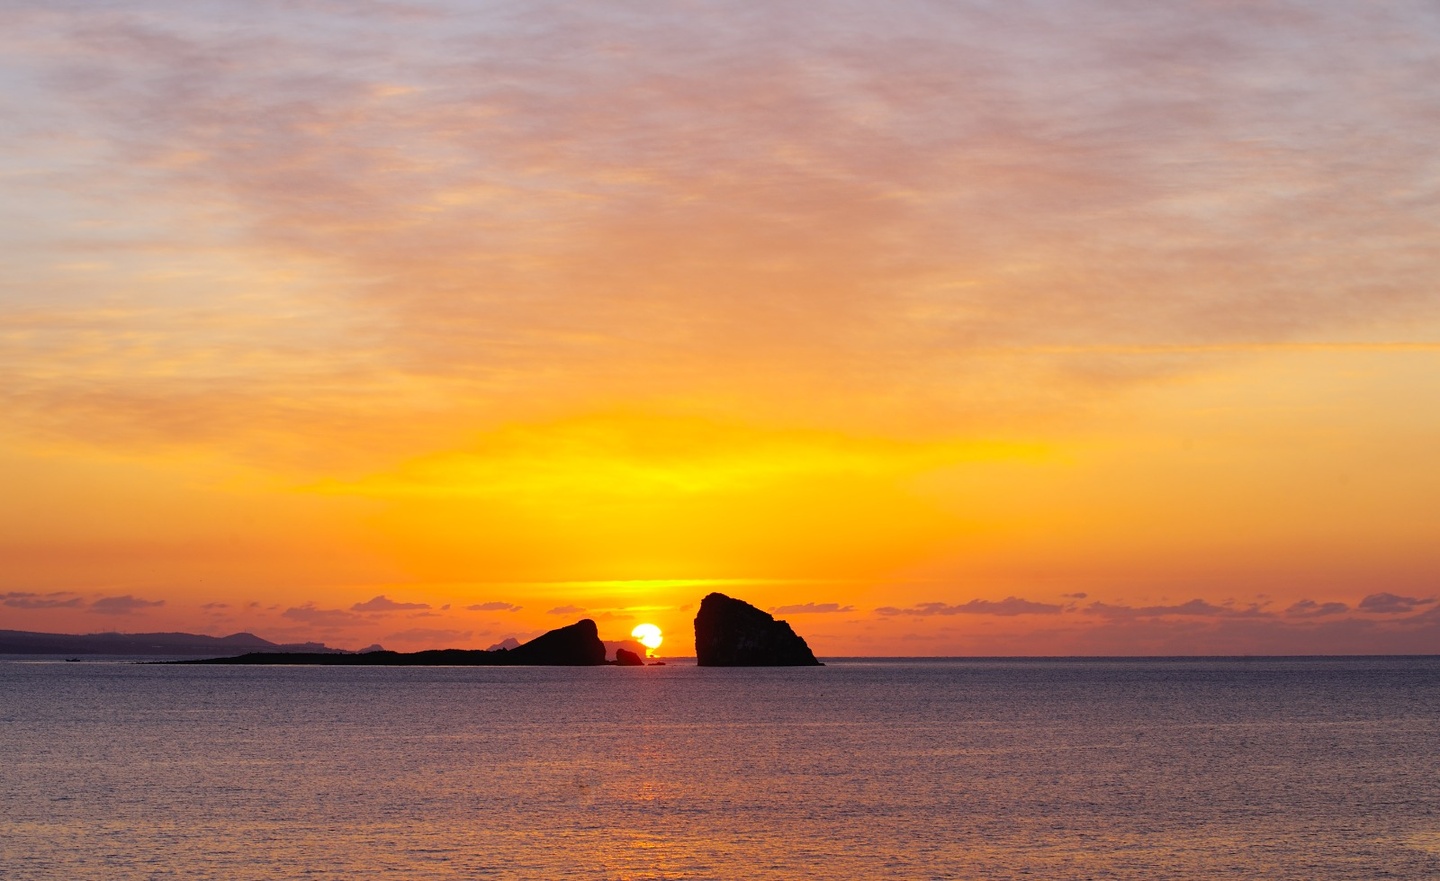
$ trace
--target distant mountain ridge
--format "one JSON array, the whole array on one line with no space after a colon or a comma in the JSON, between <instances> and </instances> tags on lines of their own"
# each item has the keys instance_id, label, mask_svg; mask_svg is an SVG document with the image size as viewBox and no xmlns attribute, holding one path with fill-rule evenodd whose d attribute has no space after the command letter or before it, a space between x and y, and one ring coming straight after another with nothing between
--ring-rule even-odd
<instances>
[{"instance_id":1,"label":"distant mountain ridge","mask_svg":"<svg viewBox=\"0 0 1440 881\"><path fill-rule=\"evenodd\" d=\"M327 647L321 643L278 644L244 631L221 637L177 632L129 634L112 632L79 635L0 630L0 654L112 655L129 656L193 656L242 651L328 653L343 654L344 650Z\"/></svg>"}]
</instances>

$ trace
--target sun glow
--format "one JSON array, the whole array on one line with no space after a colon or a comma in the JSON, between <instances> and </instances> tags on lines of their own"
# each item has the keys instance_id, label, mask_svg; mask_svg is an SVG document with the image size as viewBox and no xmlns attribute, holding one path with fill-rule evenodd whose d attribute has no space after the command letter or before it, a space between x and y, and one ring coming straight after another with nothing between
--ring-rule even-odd
<instances>
[{"instance_id":1,"label":"sun glow","mask_svg":"<svg viewBox=\"0 0 1440 881\"><path fill-rule=\"evenodd\" d=\"M661 645L663 641L662 632L658 626L648 623L643 623L636 626L630 635L647 648L651 653Z\"/></svg>"}]
</instances>

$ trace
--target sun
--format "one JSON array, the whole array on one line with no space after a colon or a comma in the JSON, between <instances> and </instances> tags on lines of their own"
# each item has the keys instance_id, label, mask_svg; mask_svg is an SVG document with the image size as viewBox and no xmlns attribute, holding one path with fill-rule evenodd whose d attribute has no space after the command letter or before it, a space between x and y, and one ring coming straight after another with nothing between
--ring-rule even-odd
<instances>
[{"instance_id":1,"label":"sun","mask_svg":"<svg viewBox=\"0 0 1440 881\"><path fill-rule=\"evenodd\" d=\"M632 630L631 635L651 652L658 648L663 642L662 632L658 626L648 623L643 623L638 625Z\"/></svg>"}]
</instances>

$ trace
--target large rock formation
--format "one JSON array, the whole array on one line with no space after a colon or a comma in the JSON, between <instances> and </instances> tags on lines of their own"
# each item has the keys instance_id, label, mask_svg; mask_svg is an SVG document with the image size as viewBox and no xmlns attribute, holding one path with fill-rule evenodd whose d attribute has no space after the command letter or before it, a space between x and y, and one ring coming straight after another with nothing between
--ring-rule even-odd
<instances>
[{"instance_id":1,"label":"large rock formation","mask_svg":"<svg viewBox=\"0 0 1440 881\"><path fill-rule=\"evenodd\" d=\"M550 631L508 652L508 663L522 665L545 665L582 666L603 665L607 658L604 644L599 638L597 624L592 619L582 619L574 624Z\"/></svg>"},{"instance_id":2,"label":"large rock formation","mask_svg":"<svg viewBox=\"0 0 1440 881\"><path fill-rule=\"evenodd\" d=\"M694 622L697 666L817 666L821 665L803 639L784 621L777 621L769 614L745 602L717 593L711 593L704 598Z\"/></svg>"}]
</instances>

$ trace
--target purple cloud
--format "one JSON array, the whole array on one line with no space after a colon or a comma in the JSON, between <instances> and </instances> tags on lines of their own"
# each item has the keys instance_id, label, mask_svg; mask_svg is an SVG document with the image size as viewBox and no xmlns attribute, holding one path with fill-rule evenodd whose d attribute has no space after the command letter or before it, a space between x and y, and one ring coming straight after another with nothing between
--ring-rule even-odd
<instances>
[{"instance_id":1,"label":"purple cloud","mask_svg":"<svg viewBox=\"0 0 1440 881\"><path fill-rule=\"evenodd\" d=\"M0 596L0 603L7 607L23 609L40 609L77 607L83 604L83 600L79 597L70 592L57 592L42 595L30 592L10 592Z\"/></svg>"},{"instance_id":2,"label":"purple cloud","mask_svg":"<svg viewBox=\"0 0 1440 881\"><path fill-rule=\"evenodd\" d=\"M1321 604L1309 599L1304 599L1293 604L1284 611L1285 616L1300 618L1312 618L1325 617L1344 613L1349 610L1349 606L1342 602L1329 602Z\"/></svg>"},{"instance_id":3,"label":"purple cloud","mask_svg":"<svg viewBox=\"0 0 1440 881\"><path fill-rule=\"evenodd\" d=\"M571 605L567 605L550 609L546 614L553 615L570 615L584 613L587 609Z\"/></svg>"},{"instance_id":4,"label":"purple cloud","mask_svg":"<svg viewBox=\"0 0 1440 881\"><path fill-rule=\"evenodd\" d=\"M1228 605L1216 605L1201 599L1195 599L1182 604L1135 607L1094 602L1081 611L1085 614L1099 616L1114 620L1175 616L1194 617L1267 617L1266 613L1256 604L1238 610Z\"/></svg>"},{"instance_id":5,"label":"purple cloud","mask_svg":"<svg viewBox=\"0 0 1440 881\"><path fill-rule=\"evenodd\" d=\"M781 606L772 610L775 615L838 613L855 612L855 607L848 605L842 607L837 603L820 603L806 602L808 603Z\"/></svg>"},{"instance_id":6,"label":"purple cloud","mask_svg":"<svg viewBox=\"0 0 1440 881\"><path fill-rule=\"evenodd\" d=\"M1383 592L1369 595L1362 599L1358 606L1359 611L1377 614L1400 614L1413 612L1424 606L1429 605L1435 602L1435 598L1419 598L1395 595L1387 592Z\"/></svg>"},{"instance_id":7,"label":"purple cloud","mask_svg":"<svg viewBox=\"0 0 1440 881\"><path fill-rule=\"evenodd\" d=\"M382 594L362 603L356 603L351 607L351 611L370 613L385 613L398 611L427 610L432 607L426 603L409 603L392 601Z\"/></svg>"},{"instance_id":8,"label":"purple cloud","mask_svg":"<svg viewBox=\"0 0 1440 881\"><path fill-rule=\"evenodd\" d=\"M516 612L520 611L523 607L511 603L498 601L492 601L463 607L469 611L493 611Z\"/></svg>"},{"instance_id":9,"label":"purple cloud","mask_svg":"<svg viewBox=\"0 0 1440 881\"><path fill-rule=\"evenodd\" d=\"M1057 614L1063 611L1063 607L1057 604L1039 603L1012 596L1000 601L976 599L962 605L950 605L938 602L921 603L908 608L884 607L875 610L877 614L888 616L908 615L913 616L923 616L969 614L1004 616L1012 616L1026 614Z\"/></svg>"},{"instance_id":10,"label":"purple cloud","mask_svg":"<svg viewBox=\"0 0 1440 881\"><path fill-rule=\"evenodd\" d=\"M166 602L162 600L151 601L137 598L130 595L111 597L104 597L95 601L88 611L101 614L114 615L127 615L141 610L163 606Z\"/></svg>"}]
</instances>

